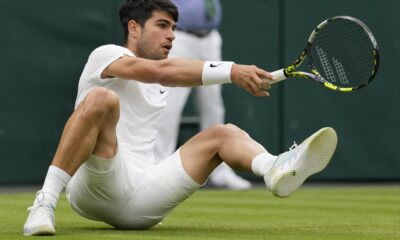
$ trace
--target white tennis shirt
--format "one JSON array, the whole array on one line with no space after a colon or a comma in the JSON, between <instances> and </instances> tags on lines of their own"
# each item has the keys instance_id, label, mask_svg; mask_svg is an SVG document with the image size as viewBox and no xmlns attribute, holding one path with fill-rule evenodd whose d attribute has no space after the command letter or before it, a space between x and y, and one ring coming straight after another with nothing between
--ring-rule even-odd
<instances>
[{"instance_id":1,"label":"white tennis shirt","mask_svg":"<svg viewBox=\"0 0 400 240\"><path fill-rule=\"evenodd\" d=\"M97 87L104 87L113 91L118 95L120 104L120 118L117 127L117 137L119 148L130 153L144 161L150 164L154 163L153 151L159 118L162 109L166 104L166 98L168 94L168 88L157 84L146 84L138 81L115 78L101 79L101 75L104 69L113 62L125 55L135 57L133 53L127 48L115 45L104 45L94 50L90 55L80 78L77 97L75 105L76 108L90 91Z\"/></svg>"}]
</instances>

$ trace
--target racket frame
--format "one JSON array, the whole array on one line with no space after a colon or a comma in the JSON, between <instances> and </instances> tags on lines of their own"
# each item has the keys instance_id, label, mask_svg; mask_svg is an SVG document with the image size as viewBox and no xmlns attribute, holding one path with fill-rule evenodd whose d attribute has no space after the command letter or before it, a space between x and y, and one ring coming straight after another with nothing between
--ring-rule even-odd
<instances>
[{"instance_id":1,"label":"racket frame","mask_svg":"<svg viewBox=\"0 0 400 240\"><path fill-rule=\"evenodd\" d=\"M374 78L376 74L379 67L379 49L375 38L369 28L361 21L353 17L347 16L335 16L320 23L312 32L309 37L307 44L305 48L300 55L292 64L285 68L270 73L274 76L275 80L269 83L273 84L291 77L297 78L301 78L314 79L325 87L329 89L341 92L350 92L355 90L360 89L368 85ZM310 68L311 73L302 71L296 71L297 68L303 63L306 58L319 31L330 22L337 19L346 19L354 22L361 26L368 35L372 43L373 47L374 63L374 67L368 80L358 86L348 87L341 87L337 86L323 78L309 58L308 64Z\"/></svg>"}]
</instances>

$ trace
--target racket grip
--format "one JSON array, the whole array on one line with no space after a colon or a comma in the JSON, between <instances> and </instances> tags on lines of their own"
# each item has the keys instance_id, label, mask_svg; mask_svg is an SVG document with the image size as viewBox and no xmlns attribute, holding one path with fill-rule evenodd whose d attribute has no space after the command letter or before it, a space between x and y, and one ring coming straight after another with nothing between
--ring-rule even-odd
<instances>
[{"instance_id":1,"label":"racket grip","mask_svg":"<svg viewBox=\"0 0 400 240\"><path fill-rule=\"evenodd\" d=\"M287 79L287 78L284 73L284 69L279 69L281 70L278 70L270 73L273 75L274 79L273 81L269 81L270 84L274 84L280 81Z\"/></svg>"}]
</instances>

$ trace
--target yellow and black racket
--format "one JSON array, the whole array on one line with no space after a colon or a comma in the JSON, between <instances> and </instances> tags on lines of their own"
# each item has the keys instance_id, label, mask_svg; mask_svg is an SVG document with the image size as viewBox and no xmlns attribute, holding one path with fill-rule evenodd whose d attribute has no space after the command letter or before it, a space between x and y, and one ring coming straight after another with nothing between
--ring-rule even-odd
<instances>
[{"instance_id":1,"label":"yellow and black racket","mask_svg":"<svg viewBox=\"0 0 400 240\"><path fill-rule=\"evenodd\" d=\"M337 16L326 20L319 24L309 37L307 45L305 49L297 60L291 65L285 68L272 73L276 79L273 83L293 77L306 78L313 79L329 89L344 92L350 92L364 87L370 83L376 75L379 64L379 52L377 43L372 33L364 23L354 17L346 16ZM310 72L296 71L307 56Z\"/></svg>"}]
</instances>

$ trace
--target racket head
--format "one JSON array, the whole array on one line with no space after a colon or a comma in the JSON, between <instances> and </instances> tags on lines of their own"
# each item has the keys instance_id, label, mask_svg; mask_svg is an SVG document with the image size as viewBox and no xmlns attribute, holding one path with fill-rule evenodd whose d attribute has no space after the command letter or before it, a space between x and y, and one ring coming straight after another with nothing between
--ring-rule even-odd
<instances>
[{"instance_id":1,"label":"racket head","mask_svg":"<svg viewBox=\"0 0 400 240\"><path fill-rule=\"evenodd\" d=\"M319 24L310 35L307 46L302 55L306 55L308 59L308 63L312 74L301 72L296 73L302 77L312 78L319 82L329 89L344 92L350 92L367 86L375 77L379 67L379 50L377 42L369 28L362 22L354 17L346 16L337 16L326 20ZM299 63L296 67L306 58L303 56Z\"/></svg>"}]
</instances>

